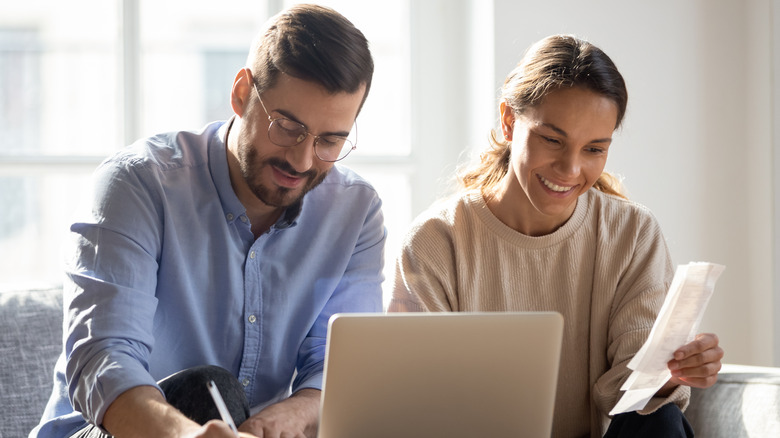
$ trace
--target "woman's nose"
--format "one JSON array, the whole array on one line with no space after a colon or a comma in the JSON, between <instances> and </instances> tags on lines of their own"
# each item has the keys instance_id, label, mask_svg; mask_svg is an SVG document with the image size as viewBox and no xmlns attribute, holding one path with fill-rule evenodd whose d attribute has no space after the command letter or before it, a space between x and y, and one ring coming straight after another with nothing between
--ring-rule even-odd
<instances>
[{"instance_id":1,"label":"woman's nose","mask_svg":"<svg viewBox=\"0 0 780 438\"><path fill-rule=\"evenodd\" d=\"M579 174L581 166L579 154L575 152L568 152L568 151L561 154L561 155L557 161L556 166L557 170L564 176L575 176Z\"/></svg>"}]
</instances>

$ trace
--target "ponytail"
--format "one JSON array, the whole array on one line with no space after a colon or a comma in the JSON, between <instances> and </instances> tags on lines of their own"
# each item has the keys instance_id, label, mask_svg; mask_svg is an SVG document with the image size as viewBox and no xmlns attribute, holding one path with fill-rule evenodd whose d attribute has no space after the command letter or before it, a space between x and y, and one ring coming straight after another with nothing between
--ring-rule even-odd
<instances>
[{"instance_id":1,"label":"ponytail","mask_svg":"<svg viewBox=\"0 0 780 438\"><path fill-rule=\"evenodd\" d=\"M465 191L477 190L478 188L484 196L493 187L507 174L508 170L511 153L511 144L505 140L498 140L495 129L490 131L489 146L479 155L479 160L461 170L458 175L459 183Z\"/></svg>"},{"instance_id":2,"label":"ponytail","mask_svg":"<svg viewBox=\"0 0 780 438\"><path fill-rule=\"evenodd\" d=\"M604 171L597 180L594 184L593 187L602 192L607 194L616 196L624 199L628 199L623 192L623 187L620 179L609 173Z\"/></svg>"}]
</instances>

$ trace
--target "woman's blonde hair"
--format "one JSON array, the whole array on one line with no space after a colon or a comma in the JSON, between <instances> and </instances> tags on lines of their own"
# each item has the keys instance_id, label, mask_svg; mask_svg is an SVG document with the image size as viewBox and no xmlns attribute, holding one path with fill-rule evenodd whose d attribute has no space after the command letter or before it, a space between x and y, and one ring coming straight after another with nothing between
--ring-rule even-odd
<instances>
[{"instance_id":1,"label":"woman's blonde hair","mask_svg":"<svg viewBox=\"0 0 780 438\"><path fill-rule=\"evenodd\" d=\"M556 35L545 38L530 47L520 62L507 77L501 91L501 100L516 114L521 114L527 109L539 104L548 93L562 88L583 87L602 95L614 101L618 109L616 129L620 126L627 107L627 90L622 76L610 58L602 50L588 42L569 35ZM475 163L465 168L459 175L460 183L466 190L480 189L485 194L499 182L507 173L511 154L511 142L500 137L496 130L490 132L489 145L481 154ZM608 194L624 197L619 179L604 171L593 186L597 189Z\"/></svg>"}]
</instances>

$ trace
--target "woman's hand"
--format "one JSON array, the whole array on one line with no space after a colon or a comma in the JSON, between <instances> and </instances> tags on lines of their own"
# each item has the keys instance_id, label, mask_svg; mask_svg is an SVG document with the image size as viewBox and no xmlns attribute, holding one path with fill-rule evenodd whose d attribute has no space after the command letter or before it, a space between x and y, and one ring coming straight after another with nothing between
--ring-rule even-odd
<instances>
[{"instance_id":1,"label":"woman's hand","mask_svg":"<svg viewBox=\"0 0 780 438\"><path fill-rule=\"evenodd\" d=\"M695 340L679 348L673 355L674 359L667 363L673 377L668 382L674 385L683 385L700 388L706 388L715 384L722 365L721 360L724 355L723 349L719 347L719 339L715 334L706 333L697 335Z\"/></svg>"}]
</instances>

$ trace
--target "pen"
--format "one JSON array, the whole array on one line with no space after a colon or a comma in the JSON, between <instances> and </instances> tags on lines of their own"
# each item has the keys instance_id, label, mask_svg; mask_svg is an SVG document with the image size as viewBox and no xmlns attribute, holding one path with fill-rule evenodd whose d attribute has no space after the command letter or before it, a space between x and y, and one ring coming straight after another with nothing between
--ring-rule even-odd
<instances>
[{"instance_id":1,"label":"pen","mask_svg":"<svg viewBox=\"0 0 780 438\"><path fill-rule=\"evenodd\" d=\"M212 379L207 384L208 389L216 405L222 419L230 428L234 433L236 437L239 437L238 431L230 413L216 385Z\"/></svg>"}]
</instances>

